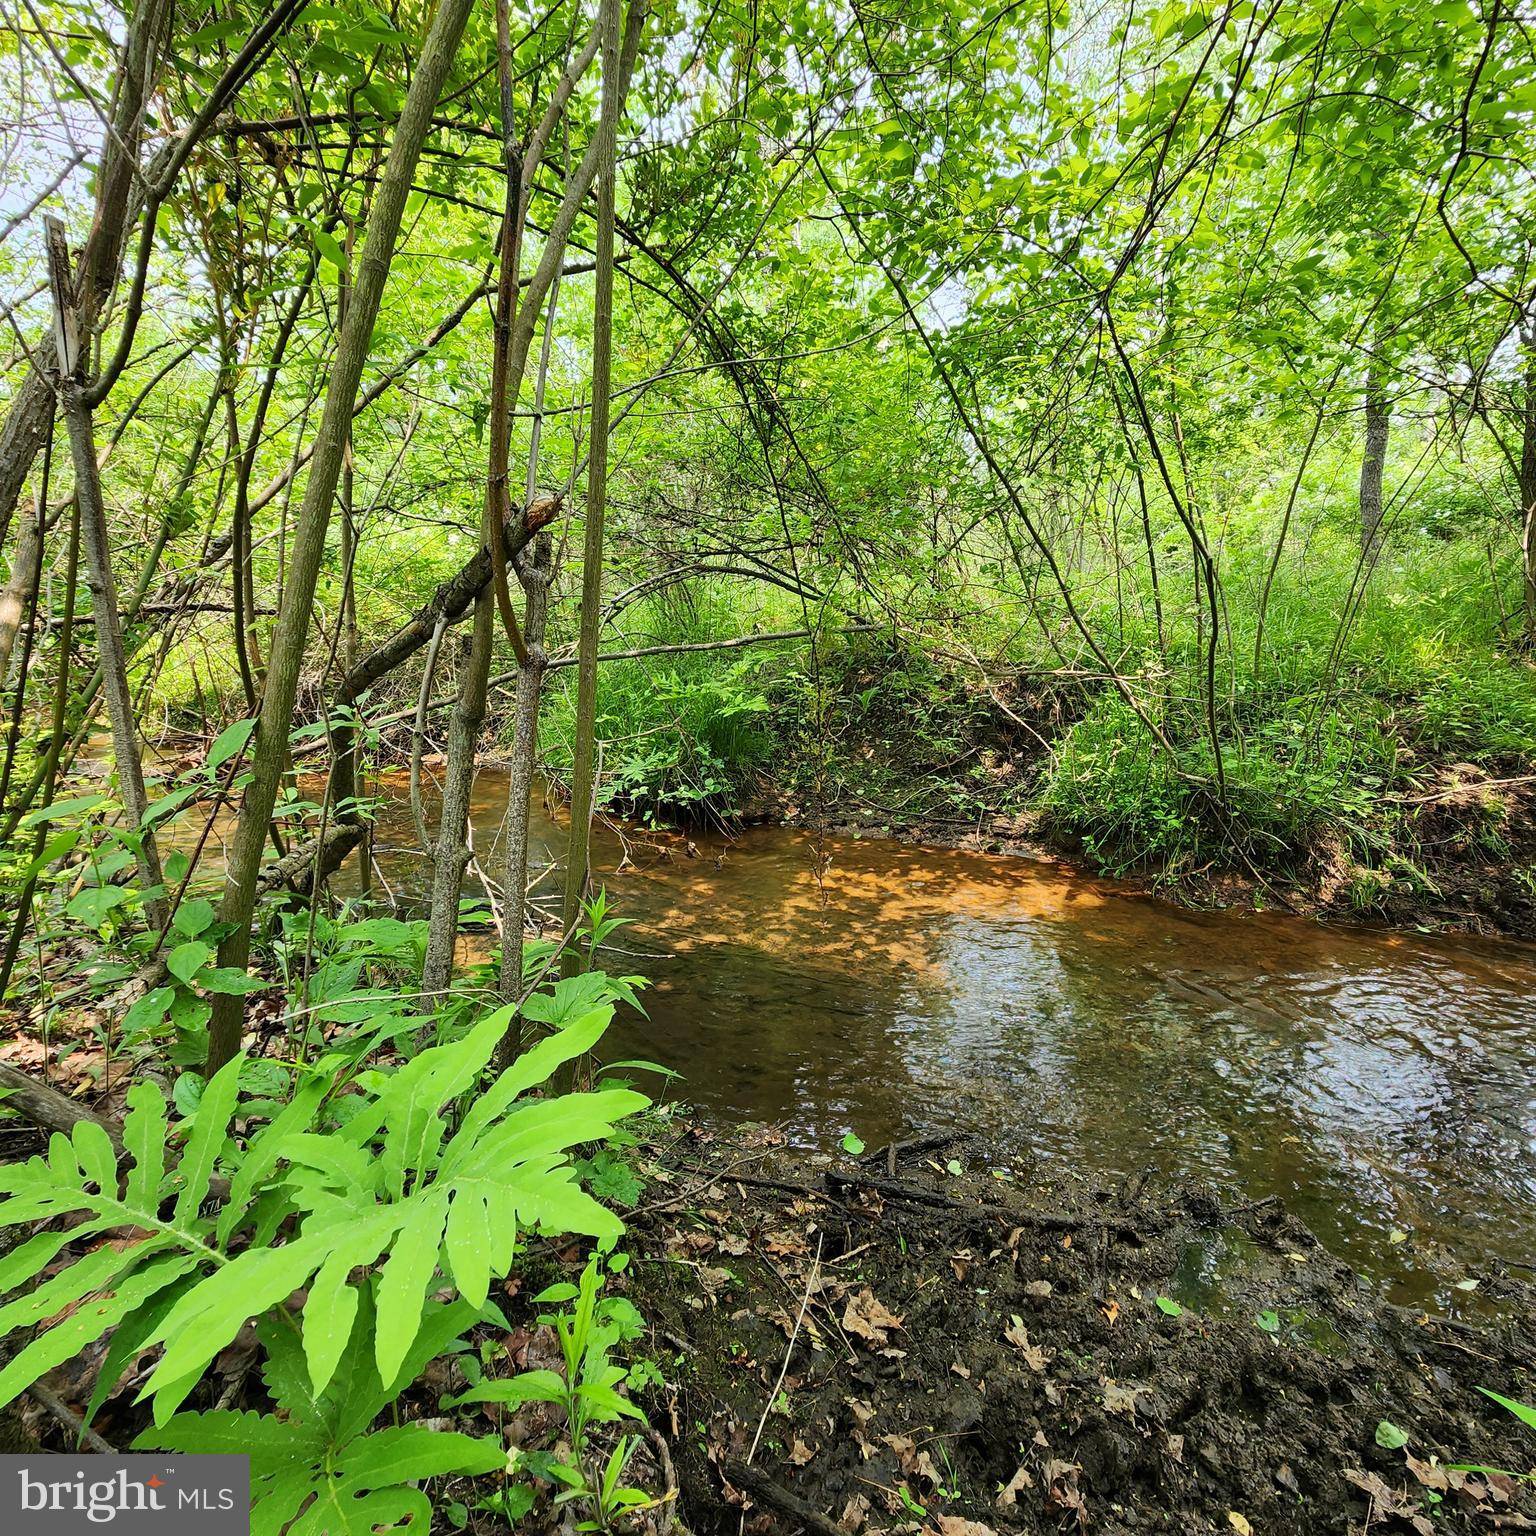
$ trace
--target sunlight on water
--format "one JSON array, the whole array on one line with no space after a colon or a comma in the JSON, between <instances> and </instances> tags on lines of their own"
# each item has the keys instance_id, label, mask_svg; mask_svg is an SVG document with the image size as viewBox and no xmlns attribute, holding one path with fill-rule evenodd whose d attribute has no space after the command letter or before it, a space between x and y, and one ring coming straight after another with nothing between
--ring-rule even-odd
<instances>
[{"instance_id":1,"label":"sunlight on water","mask_svg":"<svg viewBox=\"0 0 1536 1536\"><path fill-rule=\"evenodd\" d=\"M1338 1256L1387 1281L1399 1300L1423 1301L1486 1262L1529 1263L1536 1206L1536 952L1521 946L1352 931L1276 916L1192 913L1044 863L760 828L734 841L601 831L598 874L631 926L620 930L609 967L649 975L648 1020L627 1020L609 1039L618 1056L654 1059L684 1074L683 1094L708 1114L781 1122L795 1138L827 1147L850 1128L871 1145L923 1130L959 1128L979 1133L992 1159L1017 1173L1070 1168L1112 1181L1150 1167L1166 1178L1207 1183L1231 1200L1280 1194ZM403 898L423 891L425 872L403 803L392 801L380 822L381 868ZM487 770L476 785L476 849L491 871L506 780ZM536 819L534 861L548 865L565 835L545 811ZM552 905L558 883L546 876L537 894Z\"/></svg>"}]
</instances>

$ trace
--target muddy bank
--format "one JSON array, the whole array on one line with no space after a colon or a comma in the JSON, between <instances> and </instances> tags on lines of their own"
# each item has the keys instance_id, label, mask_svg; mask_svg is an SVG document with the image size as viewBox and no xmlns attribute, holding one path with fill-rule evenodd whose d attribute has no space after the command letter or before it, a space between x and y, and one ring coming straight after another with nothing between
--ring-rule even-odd
<instances>
[{"instance_id":1,"label":"muddy bank","mask_svg":"<svg viewBox=\"0 0 1536 1536\"><path fill-rule=\"evenodd\" d=\"M1387 854L1369 866L1356 859L1339 836L1322 837L1300 858L1272 868L1236 863L1189 871L1143 866L1114 872L1122 886L1198 909L1233 908L1287 913L1376 929L1461 933L1536 943L1536 779L1522 762L1492 769L1466 763L1445 763L1426 776L1424 789L1402 797L1403 827L1394 834L1381 834ZM873 805L846 793L817 817L797 803L798 798L763 783L748 799L740 817L741 824L815 825L836 836L884 836L909 844L1053 861L1084 873L1103 872L1079 840L1063 833L1037 810L981 811L967 817Z\"/></svg>"},{"instance_id":2,"label":"muddy bank","mask_svg":"<svg viewBox=\"0 0 1536 1536\"><path fill-rule=\"evenodd\" d=\"M685 1520L698 1534L738 1532L744 1491L751 1489L749 1531L827 1530L804 1506L848 1534L906 1529L978 1536L970 1522L996 1530L1331 1532L1521 1529L1536 1518L1528 1483L1449 1468L1463 1461L1528 1473L1536 1464L1536 1437L1476 1389L1536 1398L1533 1288L1506 1274L1483 1282L1498 1311L1473 1321L1391 1309L1273 1201L1227 1209L1201 1188L1059 1186L1024 1190L988 1177L964 1143L865 1160L793 1156L751 1132L721 1143L691 1133L658 1164L631 1230L631 1292L647 1319L666 1383L648 1398L653 1423L669 1435Z\"/></svg>"}]
</instances>

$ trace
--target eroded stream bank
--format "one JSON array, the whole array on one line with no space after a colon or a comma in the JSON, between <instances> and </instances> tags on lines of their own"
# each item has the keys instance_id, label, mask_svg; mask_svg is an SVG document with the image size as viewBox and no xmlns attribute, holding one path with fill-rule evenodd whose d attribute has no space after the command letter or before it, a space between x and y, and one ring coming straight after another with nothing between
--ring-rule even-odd
<instances>
[{"instance_id":1,"label":"eroded stream bank","mask_svg":"<svg viewBox=\"0 0 1536 1536\"><path fill-rule=\"evenodd\" d=\"M628 926L605 963L649 976L648 1019L628 1019L609 1038L614 1056L652 1059L682 1074L681 1095L718 1123L773 1121L803 1145L827 1148L851 1131L871 1146L938 1129L967 1132L996 1176L1022 1182L1078 1173L1109 1183L1151 1170L1161 1182L1197 1180L1233 1203L1278 1196L1338 1257L1383 1283L1392 1299L1454 1312L1477 1306L1481 1291L1460 1288L1501 1266L1529 1266L1536 1215L1536 950L1467 938L1383 934L1276 916L1189 911L1050 863L757 826L734 838L678 837L609 826L598 829L596 869ZM380 866L403 900L422 889L423 868L398 783L385 780ZM506 779L489 769L479 776L473 809L478 856L492 870ZM551 807L537 808L533 864L549 869L565 843Z\"/></svg>"},{"instance_id":2,"label":"eroded stream bank","mask_svg":"<svg viewBox=\"0 0 1536 1536\"><path fill-rule=\"evenodd\" d=\"M1481 1462L1523 1473L1536 1461L1536 1438L1476 1390L1491 1381L1530 1397L1532 1287L1512 1281L1503 1317L1474 1327L1397 1308L1370 1294L1276 1201L1230 1205L1199 1184L1151 1190L1135 1179L1106 1191L1081 1178L1026 1190L997 1186L972 1141L863 1159L796 1155L765 1133L683 1134L641 1159L650 1183L630 1223L628 1287L646 1316L663 1379L646 1403L671 1443L683 1515L697 1536L804 1529L818 1536L912 1529L959 1536L1015 1531L1338 1533L1514 1530L1531 1526L1530 1486L1505 1476L1455 1471L1455 1462ZM1179 1303L1189 1249L1228 1247L1245 1256L1222 1299ZM512 1433L538 1432L532 1413Z\"/></svg>"}]
</instances>

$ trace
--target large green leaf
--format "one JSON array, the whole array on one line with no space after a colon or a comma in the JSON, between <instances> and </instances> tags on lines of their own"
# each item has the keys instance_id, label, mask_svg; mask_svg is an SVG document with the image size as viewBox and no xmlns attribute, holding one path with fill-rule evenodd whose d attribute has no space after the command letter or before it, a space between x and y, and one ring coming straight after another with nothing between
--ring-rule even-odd
<instances>
[{"instance_id":1,"label":"large green leaf","mask_svg":"<svg viewBox=\"0 0 1536 1536\"><path fill-rule=\"evenodd\" d=\"M427 1289L436 1271L440 1244L449 1202L445 1192L434 1188L406 1202L410 1208L379 1280L375 1348L380 1378L387 1381L396 1374L417 1334Z\"/></svg>"},{"instance_id":2,"label":"large green leaf","mask_svg":"<svg viewBox=\"0 0 1536 1536\"><path fill-rule=\"evenodd\" d=\"M239 1076L244 1058L238 1054L210 1079L199 1102L185 1152L175 1173L180 1187L172 1221L183 1224L195 1215L208 1193L214 1165L224 1142L238 1096Z\"/></svg>"}]
</instances>

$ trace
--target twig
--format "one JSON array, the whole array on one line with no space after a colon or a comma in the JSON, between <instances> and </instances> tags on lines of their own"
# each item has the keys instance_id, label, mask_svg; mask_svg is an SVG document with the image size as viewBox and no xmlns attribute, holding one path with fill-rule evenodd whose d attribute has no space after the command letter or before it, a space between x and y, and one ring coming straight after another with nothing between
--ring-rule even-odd
<instances>
[{"instance_id":1,"label":"twig","mask_svg":"<svg viewBox=\"0 0 1536 1536\"><path fill-rule=\"evenodd\" d=\"M76 1437L77 1443L83 1443L95 1452L105 1454L118 1454L117 1449L87 1425L60 1399L40 1383L35 1383L26 1389L28 1394Z\"/></svg>"},{"instance_id":2,"label":"twig","mask_svg":"<svg viewBox=\"0 0 1536 1536\"><path fill-rule=\"evenodd\" d=\"M819 1272L824 1238L824 1232L818 1232L818 1245L812 1269L807 1279L802 1301L790 1335L779 1374L766 1402L746 1458L748 1465L752 1461L774 1402L777 1398L788 1370L793 1351L806 1314Z\"/></svg>"}]
</instances>

